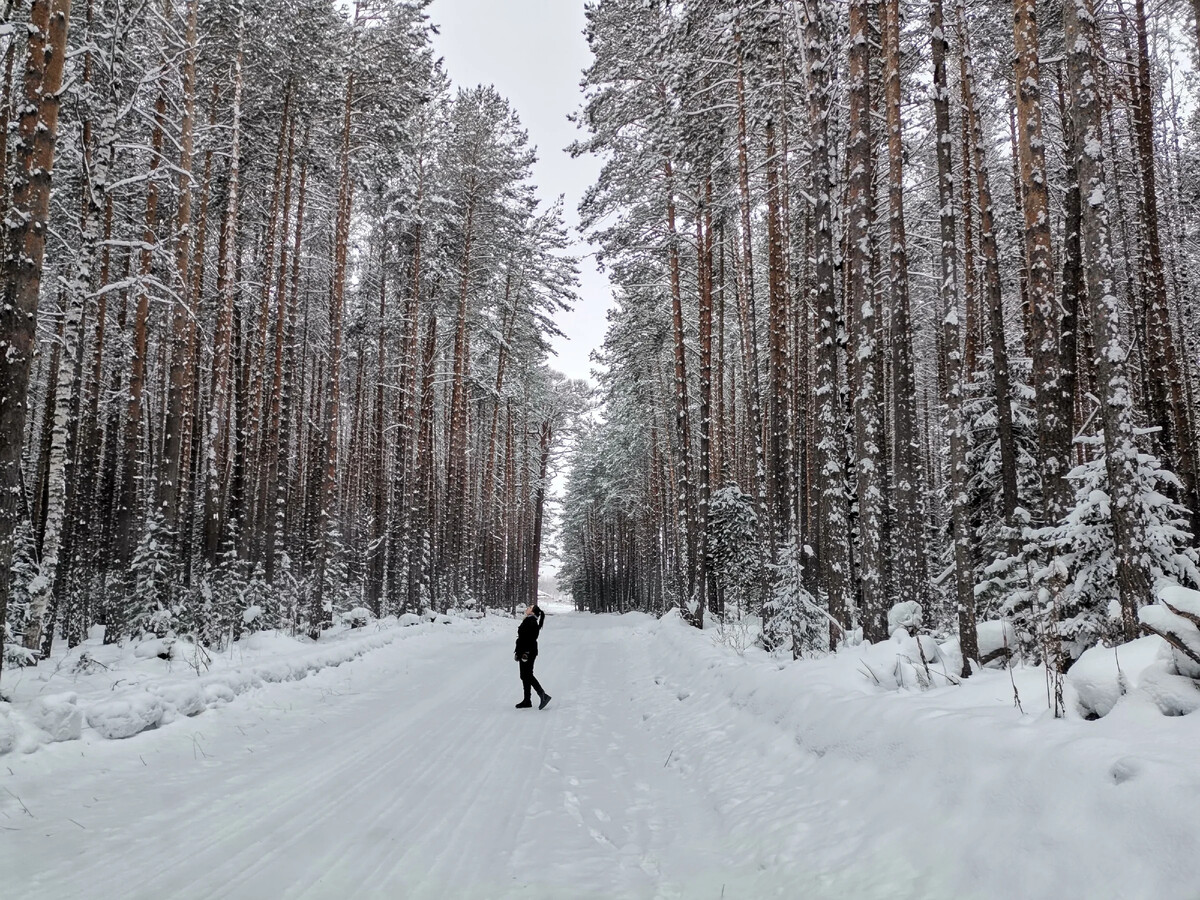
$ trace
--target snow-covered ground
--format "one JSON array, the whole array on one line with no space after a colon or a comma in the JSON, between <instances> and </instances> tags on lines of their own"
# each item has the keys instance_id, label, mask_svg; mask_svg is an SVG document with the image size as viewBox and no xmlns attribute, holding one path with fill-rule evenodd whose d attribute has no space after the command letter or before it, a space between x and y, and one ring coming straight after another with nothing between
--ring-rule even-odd
<instances>
[{"instance_id":1,"label":"snow-covered ground","mask_svg":"<svg viewBox=\"0 0 1200 900\"><path fill-rule=\"evenodd\" d=\"M537 674L554 699L546 711L512 709L520 690L511 656L514 621L495 618L405 630L405 637L295 681L266 681L224 703L123 740L106 740L85 727L82 738L0 756L0 871L6 895L34 898L508 898L1157 898L1199 898L1200 716L1165 717L1147 704L1122 702L1101 721L1052 720L1036 672L1017 673L1025 713L1014 709L1008 673L986 672L964 685L909 692L882 691L848 657L784 666L753 650L742 655L671 619L562 614L547 618Z\"/></svg>"},{"instance_id":2,"label":"snow-covered ground","mask_svg":"<svg viewBox=\"0 0 1200 900\"><path fill-rule=\"evenodd\" d=\"M323 634L319 644L276 631L251 632L221 651L209 651L186 640L150 638L122 645L103 643L104 627L96 627L89 639L72 649L59 641L49 659L36 667L9 669L3 682L4 697L11 702L0 702L0 755L13 751L30 753L47 743L97 736L113 739L125 738L226 704L239 695L268 683L297 681L323 669L341 664L402 638L411 638L456 623L469 625L469 621L430 613L423 617L412 614L375 621L365 609L357 609Z\"/></svg>"}]
</instances>

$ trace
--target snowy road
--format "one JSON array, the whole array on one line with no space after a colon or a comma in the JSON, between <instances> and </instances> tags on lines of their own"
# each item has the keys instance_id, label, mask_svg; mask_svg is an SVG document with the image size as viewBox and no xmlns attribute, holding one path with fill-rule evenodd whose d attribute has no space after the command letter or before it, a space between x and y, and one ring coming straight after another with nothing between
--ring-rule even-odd
<instances>
[{"instance_id":1,"label":"snowy road","mask_svg":"<svg viewBox=\"0 0 1200 900\"><path fill-rule=\"evenodd\" d=\"M80 748L60 745L18 762L21 772L5 785L31 810L3 820L12 831L0 832L0 870L7 885L24 885L21 897L324 898L363 896L417 898L590 897L697 896L686 885L708 884L703 895L720 896L721 880L703 873L726 862L719 818L668 763L669 742L646 726L632 687L649 676L627 623L561 615L549 620L537 673L556 699L546 711L512 709L520 690L507 631L486 642L474 636L428 648L406 643L297 684L265 688L250 709L231 708L125 742L95 743L86 749L92 765L71 765Z\"/></svg>"},{"instance_id":2,"label":"snowy road","mask_svg":"<svg viewBox=\"0 0 1200 900\"><path fill-rule=\"evenodd\" d=\"M726 650L683 658L649 618L560 615L547 619L537 674L555 699L546 711L512 709L520 695L508 621L397 643L297 683L267 685L230 705L128 740L60 744L0 761L0 871L5 895L26 898L509 898L856 898L1192 896L1170 871L1148 882L1120 825L1078 819L1064 838L1052 812L1002 800L1022 788L983 768L982 789L899 753L898 772L852 745L845 754L805 748L789 730L752 708L765 693L752 686L723 700L695 685L722 685L746 666ZM1186 872L1195 841L1162 825ZM1102 869L1107 863L1144 885L1146 894L1130 894ZM1061 880L1081 863L1071 839L1093 849L1083 880ZM966 805L955 813L927 785L943 784ZM1024 871L1010 873L1007 851L1029 845ZM874 811L851 803L854 786L885 804ZM1131 855L1123 860L1111 852L1105 835ZM1062 871L1038 869L1059 859Z\"/></svg>"}]
</instances>

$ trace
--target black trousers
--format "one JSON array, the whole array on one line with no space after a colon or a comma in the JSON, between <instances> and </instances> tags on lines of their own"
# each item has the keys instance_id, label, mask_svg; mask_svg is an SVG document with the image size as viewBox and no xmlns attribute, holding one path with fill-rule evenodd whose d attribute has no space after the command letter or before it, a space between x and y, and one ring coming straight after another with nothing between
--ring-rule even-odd
<instances>
[{"instance_id":1,"label":"black trousers","mask_svg":"<svg viewBox=\"0 0 1200 900\"><path fill-rule=\"evenodd\" d=\"M524 701L530 701L531 689L537 693L539 697L544 696L544 691L536 679L533 672L536 655L532 655L527 661L520 661L519 665L520 671L520 675L523 686L524 694Z\"/></svg>"}]
</instances>

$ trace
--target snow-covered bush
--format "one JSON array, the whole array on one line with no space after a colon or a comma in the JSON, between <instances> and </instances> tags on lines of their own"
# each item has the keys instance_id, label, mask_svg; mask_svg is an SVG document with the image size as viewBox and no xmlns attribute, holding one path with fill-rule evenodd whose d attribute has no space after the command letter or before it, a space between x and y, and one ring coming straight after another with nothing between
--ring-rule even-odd
<instances>
[{"instance_id":1,"label":"snow-covered bush","mask_svg":"<svg viewBox=\"0 0 1200 900\"><path fill-rule=\"evenodd\" d=\"M892 606L888 614L888 636L894 635L901 627L911 634L922 625L923 611L921 604L916 601L903 601Z\"/></svg>"},{"instance_id":2,"label":"snow-covered bush","mask_svg":"<svg viewBox=\"0 0 1200 900\"><path fill-rule=\"evenodd\" d=\"M149 635L133 646L135 658L142 659L149 659L156 658L167 660L171 659L171 648L174 641L172 637L160 638Z\"/></svg>"},{"instance_id":3,"label":"snow-covered bush","mask_svg":"<svg viewBox=\"0 0 1200 900\"><path fill-rule=\"evenodd\" d=\"M261 563L252 565L239 555L235 542L227 542L216 566L203 568L190 597L172 610L172 623L177 634L193 634L201 644L211 647L224 646L229 640L237 640L242 634L279 628L286 622L280 590L268 583Z\"/></svg>"},{"instance_id":4,"label":"snow-covered bush","mask_svg":"<svg viewBox=\"0 0 1200 900\"><path fill-rule=\"evenodd\" d=\"M732 649L741 656L760 639L764 629L761 617L739 611L736 615L728 613L721 617L712 617L705 622L706 629L711 628L714 632L716 642ZM689 617L689 621L694 622L694 618Z\"/></svg>"},{"instance_id":5,"label":"snow-covered bush","mask_svg":"<svg viewBox=\"0 0 1200 900\"><path fill-rule=\"evenodd\" d=\"M6 622L0 622L0 628L4 628L4 652L0 667L18 667L36 664L38 654L34 651L25 649L20 641L24 637L26 617L35 581L39 575L32 529L28 519L22 519L13 535L13 554L11 566L12 577Z\"/></svg>"},{"instance_id":6,"label":"snow-covered bush","mask_svg":"<svg viewBox=\"0 0 1200 900\"><path fill-rule=\"evenodd\" d=\"M282 625L279 595L278 591L267 581L266 574L262 564L258 563L248 578L241 600L239 614L243 632L252 632L267 629L275 629Z\"/></svg>"},{"instance_id":7,"label":"snow-covered bush","mask_svg":"<svg viewBox=\"0 0 1200 900\"><path fill-rule=\"evenodd\" d=\"M864 644L858 649L860 670L864 677L883 690L925 690L957 681L936 641L930 636L914 636L902 627L894 632L888 640L873 644Z\"/></svg>"},{"instance_id":8,"label":"snow-covered bush","mask_svg":"<svg viewBox=\"0 0 1200 900\"><path fill-rule=\"evenodd\" d=\"M364 607L356 607L340 615L340 621L348 627L354 629L366 627L372 621L373 617L370 611Z\"/></svg>"},{"instance_id":9,"label":"snow-covered bush","mask_svg":"<svg viewBox=\"0 0 1200 900\"><path fill-rule=\"evenodd\" d=\"M1133 686L1130 676L1121 666L1118 649L1099 644L1083 652L1068 672L1066 681L1075 691L1077 712L1085 718L1094 719L1107 715L1122 697L1131 691Z\"/></svg>"},{"instance_id":10,"label":"snow-covered bush","mask_svg":"<svg viewBox=\"0 0 1200 900\"><path fill-rule=\"evenodd\" d=\"M112 623L123 634L128 633L135 637L151 634L161 637L173 632L175 628L174 616L169 606L170 586L174 581L175 562L171 536L164 524L160 513L156 511L148 516L143 534L134 552L131 567L132 590L127 602L119 605L122 614L119 620Z\"/></svg>"},{"instance_id":11,"label":"snow-covered bush","mask_svg":"<svg viewBox=\"0 0 1200 900\"><path fill-rule=\"evenodd\" d=\"M1034 574L1044 566L1039 560L1043 549L1028 537L1032 532L1029 513L1021 507L1016 512L1016 526L1003 530L1010 538L1010 547L1016 548L994 559L980 570L975 588L978 615L989 620L1004 620L1012 626L1014 635L1013 652L1032 662L1040 662L1045 655L1046 633L1049 617L1046 613L1049 603L1049 596L1045 588L1034 583Z\"/></svg>"},{"instance_id":12,"label":"snow-covered bush","mask_svg":"<svg viewBox=\"0 0 1200 900\"><path fill-rule=\"evenodd\" d=\"M14 636L10 627L5 626L6 632L4 642L4 649L2 663L4 668L14 668L37 665L38 660L38 653L24 647Z\"/></svg>"},{"instance_id":13,"label":"snow-covered bush","mask_svg":"<svg viewBox=\"0 0 1200 900\"><path fill-rule=\"evenodd\" d=\"M1181 673L1176 659L1176 648L1157 634L1153 634L1113 647L1098 645L1084 652L1067 673L1066 682L1073 691L1075 711L1084 718L1094 719L1109 715L1126 697L1143 700L1143 705L1151 705L1164 715L1171 716L1187 715L1200 710L1200 681ZM1161 609L1171 614L1165 606L1145 606L1143 613ZM1195 640L1200 641L1200 632L1195 632Z\"/></svg>"},{"instance_id":14,"label":"snow-covered bush","mask_svg":"<svg viewBox=\"0 0 1200 900\"><path fill-rule=\"evenodd\" d=\"M314 579L310 579L300 613L305 628L313 637L334 624L335 613L358 604L351 602L349 591L351 579L345 545L341 531L334 523L330 528L325 540L326 556L323 568L323 577L320 584L320 608L313 603L313 593L318 587ZM319 572L316 577L321 577Z\"/></svg>"},{"instance_id":15,"label":"snow-covered bush","mask_svg":"<svg viewBox=\"0 0 1200 900\"><path fill-rule=\"evenodd\" d=\"M981 662L986 666L1004 666L1017 649L1017 632L1011 623L1005 620L992 620L977 622L977 645Z\"/></svg>"}]
</instances>

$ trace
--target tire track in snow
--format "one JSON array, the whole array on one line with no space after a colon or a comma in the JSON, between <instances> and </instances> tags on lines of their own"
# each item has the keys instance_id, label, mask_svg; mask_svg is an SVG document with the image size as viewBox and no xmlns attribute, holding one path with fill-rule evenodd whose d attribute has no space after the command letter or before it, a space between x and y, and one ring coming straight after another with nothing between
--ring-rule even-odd
<instances>
[{"instance_id":1,"label":"tire track in snow","mask_svg":"<svg viewBox=\"0 0 1200 900\"><path fill-rule=\"evenodd\" d=\"M325 745L340 754L347 745L356 749L335 762L319 756L306 766L303 782L312 784L317 803L307 794L288 798L274 808L269 820L270 832L283 837L265 854L253 845L240 851L237 858L253 857L249 865L232 872L206 896L217 900L234 896L268 896L251 888L261 882L265 891L279 883L280 867L286 864L293 873L286 896L322 896L314 892L336 872L344 881L346 891L362 886L364 855L383 852L367 834L406 800L402 782L387 790L377 773L397 773L393 748L404 745L409 734L433 733L442 714L438 695L430 693L420 696L413 709L394 708L390 716L369 715L352 724L350 729ZM470 666L459 665L442 688L464 694L474 683ZM401 701L411 688L400 683L395 691L378 691L378 701ZM454 647L453 659L468 661L479 658L477 646ZM215 879L225 874L226 865L206 877ZM458 760L449 756L443 763L451 766Z\"/></svg>"},{"instance_id":2,"label":"tire track in snow","mask_svg":"<svg viewBox=\"0 0 1200 900\"><path fill-rule=\"evenodd\" d=\"M201 766L171 771L165 783L184 801L167 809L155 801L155 784L143 774L137 787L152 809L129 820L114 814L118 798L112 798L98 837L65 831L54 839L67 838L81 844L69 867L37 866L30 880L38 897L225 897L278 896L281 890L280 865L289 862L284 850L314 836L336 839L338 830L328 828L341 809L353 806L378 787L368 776L374 764L387 766L390 746L408 729L435 729L443 697L416 692L414 705L406 710L402 702L426 683L447 675L442 686L457 694L469 687L474 674L468 666L444 668L445 656L467 662L480 657L478 640L438 647L440 658L409 661L402 645L383 648L372 660L372 690L362 695L351 694L333 707L317 707L318 717L296 710L285 713L254 746L229 736L230 749L218 748L211 731L229 725L209 716L192 733L211 733ZM111 864L124 856L153 860L153 866L140 866L136 883L131 885L128 867ZM361 668L335 675L337 687L361 678ZM267 893L255 893L251 886L256 872L267 878ZM149 738L191 740L177 730ZM98 773L80 771L87 792ZM247 711L228 708L229 718L247 717ZM103 744L103 753L127 749ZM58 854L48 847L40 863ZM291 693L288 687L278 687L279 697ZM382 686L375 682L380 678L395 679ZM6 865L6 876L11 878L13 867ZM376 712L383 705L391 714Z\"/></svg>"}]
</instances>

